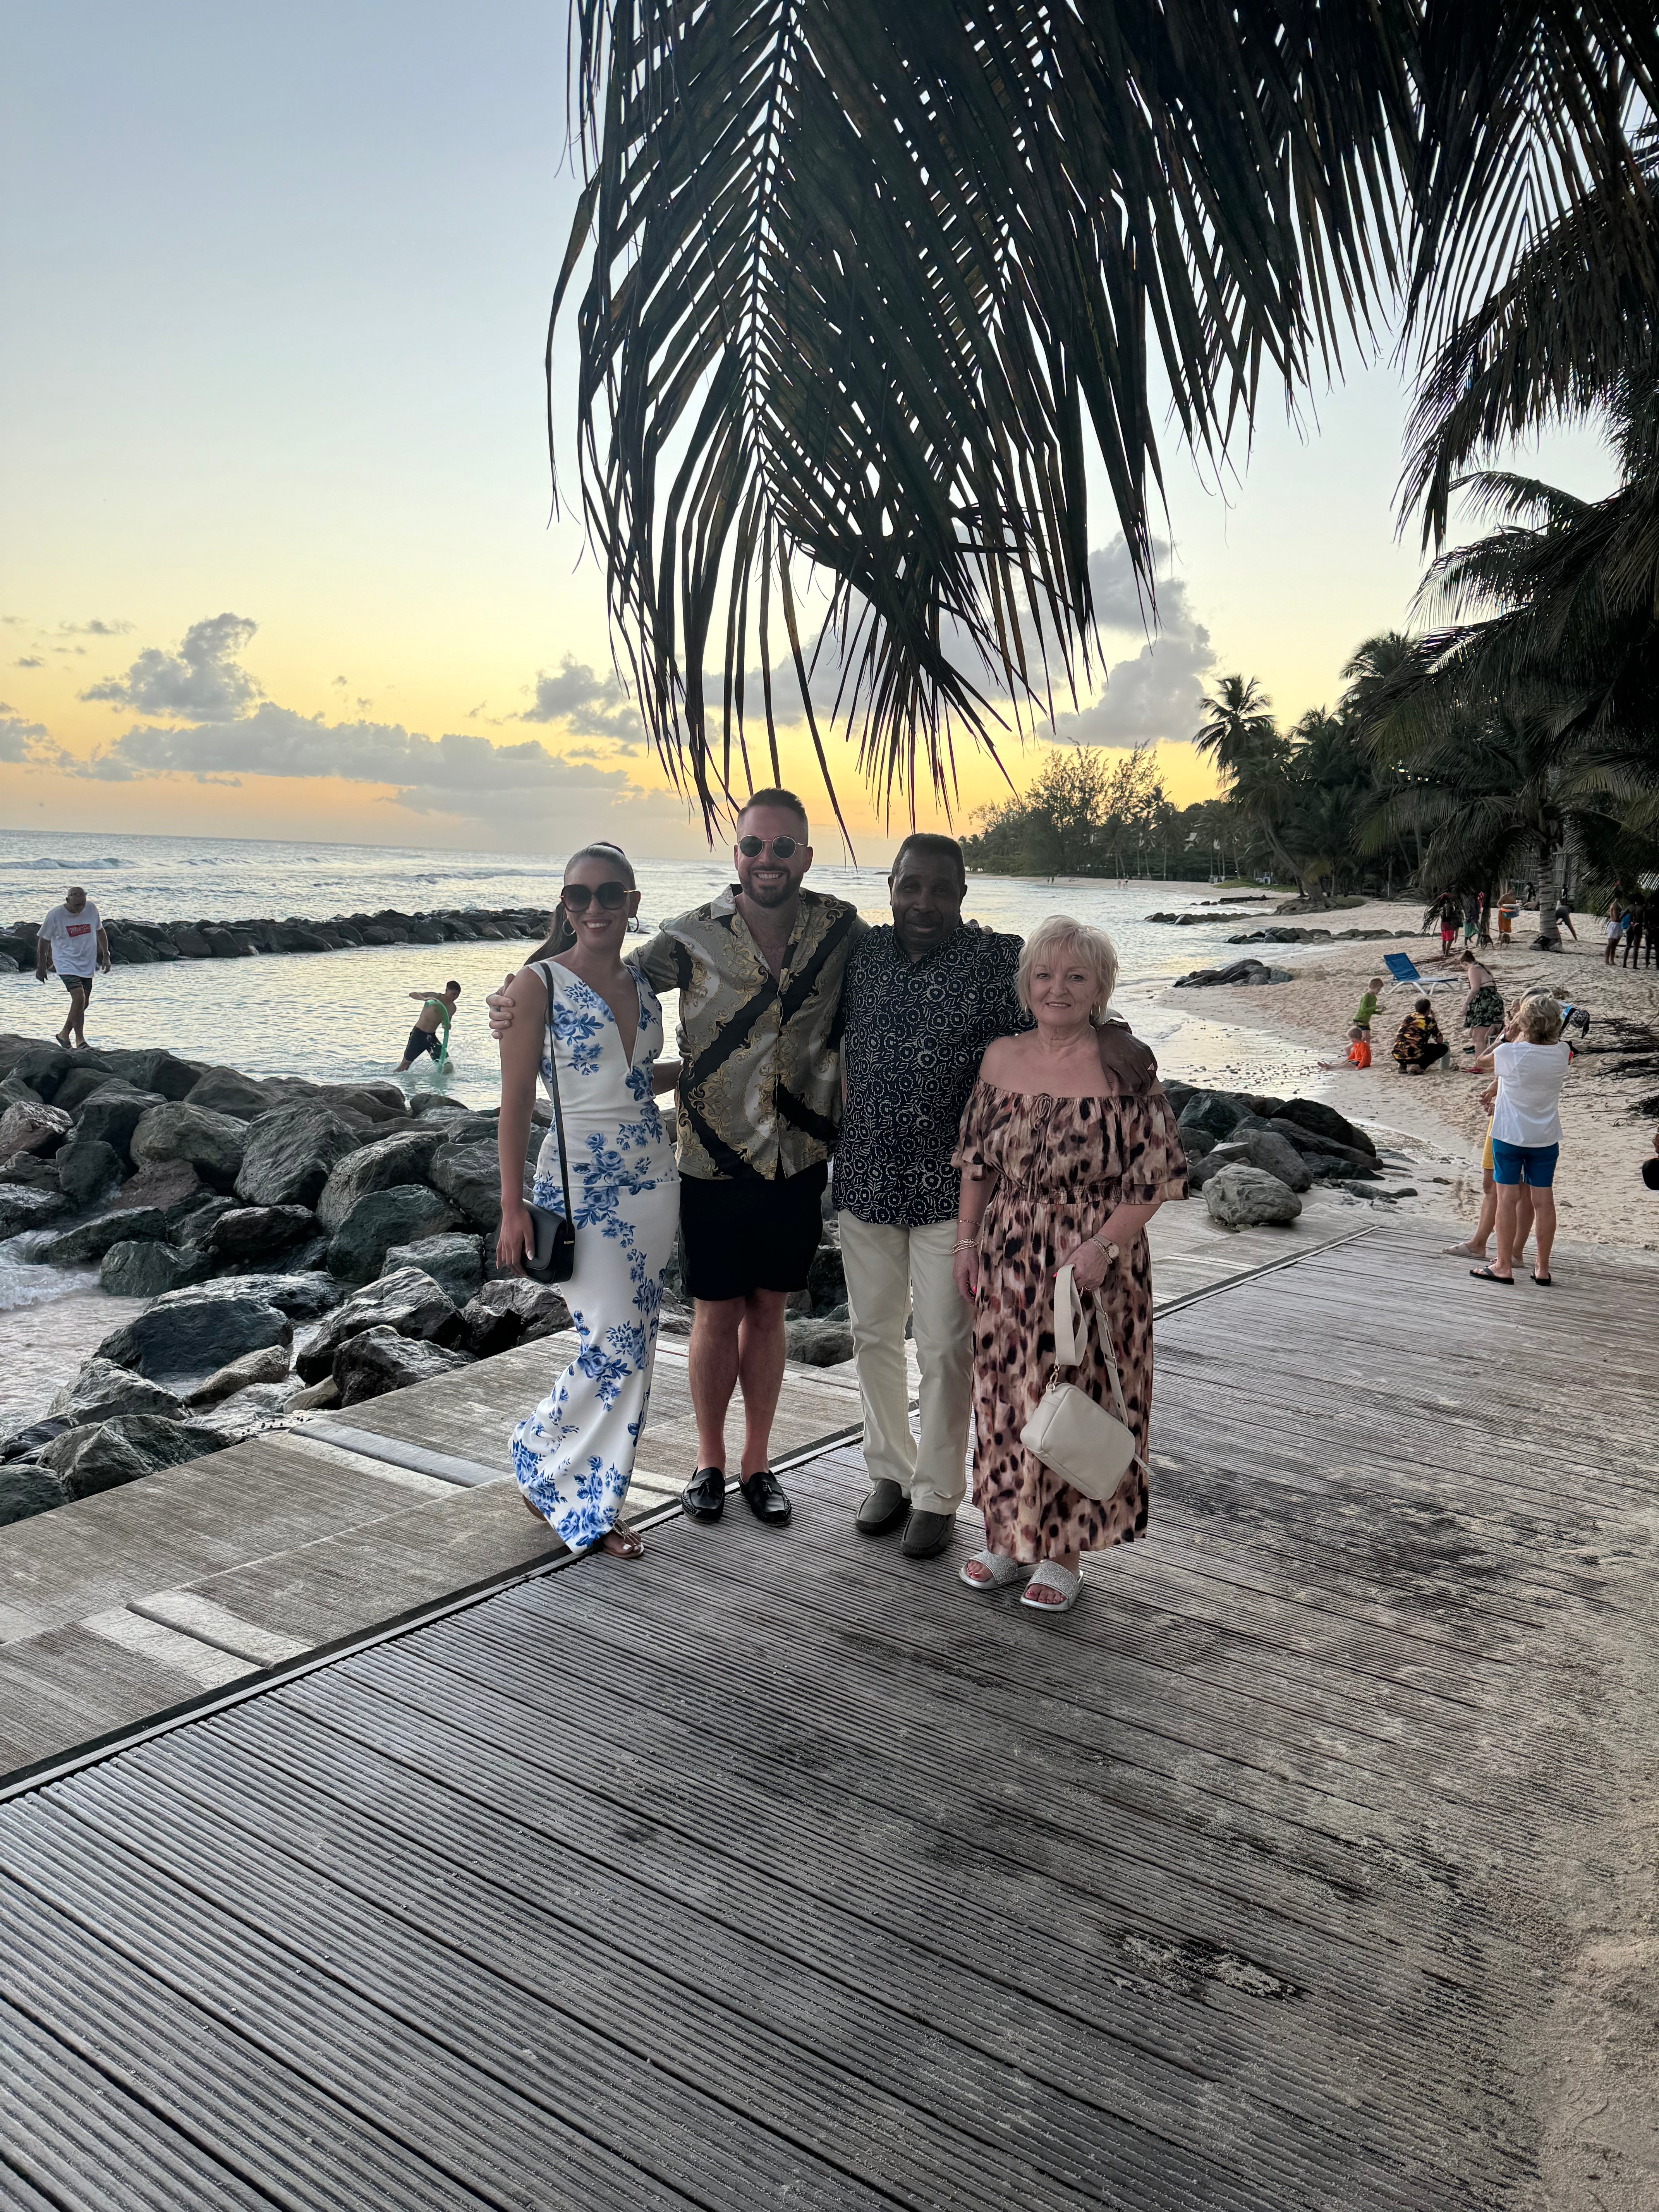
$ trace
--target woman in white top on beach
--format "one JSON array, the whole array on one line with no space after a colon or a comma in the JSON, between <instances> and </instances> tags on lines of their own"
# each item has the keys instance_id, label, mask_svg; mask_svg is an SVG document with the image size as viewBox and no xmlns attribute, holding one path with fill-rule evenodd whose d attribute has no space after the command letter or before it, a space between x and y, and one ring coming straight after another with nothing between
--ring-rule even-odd
<instances>
[{"instance_id":1,"label":"woman in white top on beach","mask_svg":"<svg viewBox=\"0 0 1659 2212\"><path fill-rule=\"evenodd\" d=\"M1512 1284L1514 1260L1522 1237L1519 1218L1522 1188L1530 1201L1535 1236L1534 1282L1547 1287L1551 1282L1550 1259L1557 1219L1553 1186L1561 1138L1559 1100L1571 1055L1561 1036L1562 1009L1552 996L1540 992L1523 999L1503 1042L1493 1051L1494 1083L1486 1097L1492 1110L1491 1139L1497 1201L1495 1261L1469 1271L1476 1279Z\"/></svg>"},{"instance_id":2,"label":"woman in white top on beach","mask_svg":"<svg viewBox=\"0 0 1659 2212\"><path fill-rule=\"evenodd\" d=\"M553 1526L574 1552L596 1547L618 1558L638 1557L641 1540L619 1520L647 1413L657 1341L663 1277L678 1227L678 1174L653 1094L673 1087L679 1064L657 1059L664 1041L661 1006L651 985L621 951L640 900L631 867L618 847L601 843L582 848L568 863L549 957L533 958L511 982L505 998L520 1018L500 1037L503 1095L499 1127L502 1211L497 1258L514 1268L533 1249L533 1226L525 1206L521 1180L538 1078L551 1091L550 1050L555 1051L575 1218L575 1269L563 1288L579 1338L575 1356L512 1437L513 1468L527 1506ZM564 1212L556 1131L550 1130L536 1164L533 1202L558 1214Z\"/></svg>"}]
</instances>

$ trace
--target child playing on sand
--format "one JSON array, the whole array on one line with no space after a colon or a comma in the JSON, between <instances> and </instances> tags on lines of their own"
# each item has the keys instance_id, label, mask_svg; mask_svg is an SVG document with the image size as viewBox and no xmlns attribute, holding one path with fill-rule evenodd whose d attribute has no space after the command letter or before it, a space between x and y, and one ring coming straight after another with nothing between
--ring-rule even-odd
<instances>
[{"instance_id":1,"label":"child playing on sand","mask_svg":"<svg viewBox=\"0 0 1659 2212\"><path fill-rule=\"evenodd\" d=\"M1365 1030L1368 1038L1371 1021L1378 1010L1380 993L1384 987L1385 978L1372 976L1357 1006L1353 1018L1353 1026Z\"/></svg>"},{"instance_id":2,"label":"child playing on sand","mask_svg":"<svg viewBox=\"0 0 1659 2212\"><path fill-rule=\"evenodd\" d=\"M1334 1062L1322 1061L1318 1064L1322 1070L1351 1066L1358 1069L1367 1069L1373 1064L1369 1026L1357 1020L1349 1031L1349 1050L1344 1060Z\"/></svg>"}]
</instances>

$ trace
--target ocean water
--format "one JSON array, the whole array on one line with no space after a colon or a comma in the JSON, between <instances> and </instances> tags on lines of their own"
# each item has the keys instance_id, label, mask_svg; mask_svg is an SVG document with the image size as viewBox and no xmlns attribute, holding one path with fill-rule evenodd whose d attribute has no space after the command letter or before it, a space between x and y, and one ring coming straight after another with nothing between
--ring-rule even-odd
<instances>
[{"instance_id":1,"label":"ocean water","mask_svg":"<svg viewBox=\"0 0 1659 2212\"><path fill-rule=\"evenodd\" d=\"M498 1066L481 1003L529 947L488 944L390 947L138 966L97 979L86 1030L89 1044L166 1045L183 1056L225 1062L255 1075L292 1073L333 1082L386 1074L396 1066L416 1008L409 996L455 979L462 986L447 1088L471 1103L488 1103ZM264 915L317 919L349 912L551 907L562 872L562 856L152 836L0 831L0 923L39 920L71 882L82 882L105 915L161 921ZM1181 909L1218 896L1201 884L1065 883L974 876L964 911L989 926L1025 933L1045 915L1065 911L1109 930L1120 951L1123 1008L1142 1026L1136 1002L1170 976L1218 959L1231 923L1175 929L1144 921L1153 909ZM714 895L730 877L730 866L712 854L708 860L639 863L642 921L647 927ZM22 974L0 976L0 1030L48 1036L63 1020L63 986ZM810 883L850 900L872 921L888 916L884 872L818 865ZM1145 1030L1175 1073L1212 1048L1213 1024L1164 1015ZM428 1062L409 1079L431 1084Z\"/></svg>"}]
</instances>

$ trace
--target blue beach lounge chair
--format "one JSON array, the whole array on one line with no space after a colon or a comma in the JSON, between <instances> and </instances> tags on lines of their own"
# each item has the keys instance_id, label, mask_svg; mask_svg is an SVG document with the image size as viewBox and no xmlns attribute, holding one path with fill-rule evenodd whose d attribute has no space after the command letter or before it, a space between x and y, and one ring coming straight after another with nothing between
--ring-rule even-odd
<instances>
[{"instance_id":1,"label":"blue beach lounge chair","mask_svg":"<svg viewBox=\"0 0 1659 2212\"><path fill-rule=\"evenodd\" d=\"M1437 989L1462 988L1459 979L1452 977L1426 978L1420 972L1410 957L1403 953L1392 953L1382 956L1383 964L1395 981L1431 996Z\"/></svg>"}]
</instances>

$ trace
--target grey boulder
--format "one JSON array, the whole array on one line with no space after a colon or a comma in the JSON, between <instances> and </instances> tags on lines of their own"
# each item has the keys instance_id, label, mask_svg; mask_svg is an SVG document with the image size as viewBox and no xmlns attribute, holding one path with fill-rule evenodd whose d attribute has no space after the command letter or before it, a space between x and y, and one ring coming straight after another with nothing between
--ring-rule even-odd
<instances>
[{"instance_id":1,"label":"grey boulder","mask_svg":"<svg viewBox=\"0 0 1659 2212\"><path fill-rule=\"evenodd\" d=\"M159 1094L164 1100L182 1102L205 1071L200 1066L182 1060L165 1048L147 1048L110 1054L111 1065L133 1088Z\"/></svg>"},{"instance_id":2,"label":"grey boulder","mask_svg":"<svg viewBox=\"0 0 1659 2212\"><path fill-rule=\"evenodd\" d=\"M838 1364L854 1357L854 1343L850 1327L842 1322L792 1317L786 1323L787 1358L793 1362L820 1367Z\"/></svg>"},{"instance_id":3,"label":"grey boulder","mask_svg":"<svg viewBox=\"0 0 1659 2212\"><path fill-rule=\"evenodd\" d=\"M376 1192L428 1180L432 1158L441 1140L441 1133L436 1129L406 1131L356 1149L333 1168L316 1202L317 1217L323 1228L331 1231L337 1229L361 1199Z\"/></svg>"},{"instance_id":4,"label":"grey boulder","mask_svg":"<svg viewBox=\"0 0 1659 2212\"><path fill-rule=\"evenodd\" d=\"M136 1166L184 1162L194 1168L204 1182L219 1192L232 1190L246 1150L247 1133L245 1123L231 1115L207 1110L186 1103L169 1103L149 1109L136 1126L131 1143L131 1156Z\"/></svg>"},{"instance_id":5,"label":"grey boulder","mask_svg":"<svg viewBox=\"0 0 1659 2212\"><path fill-rule=\"evenodd\" d=\"M437 1283L421 1269L410 1267L374 1282L355 1293L311 1331L297 1352L295 1369L306 1383L317 1382L331 1373L336 1352L345 1340L375 1327L388 1327L399 1335L453 1344L463 1336L461 1316Z\"/></svg>"},{"instance_id":6,"label":"grey boulder","mask_svg":"<svg viewBox=\"0 0 1659 2212\"><path fill-rule=\"evenodd\" d=\"M246 1149L235 1183L236 1194L249 1205L316 1206L332 1171L342 1160L359 1148L359 1133L336 1112L322 1103L304 1103L282 1105L262 1114L248 1128Z\"/></svg>"},{"instance_id":7,"label":"grey boulder","mask_svg":"<svg viewBox=\"0 0 1659 2212\"><path fill-rule=\"evenodd\" d=\"M131 1413L177 1413L180 1404L176 1394L105 1358L94 1355L71 1381L58 1390L48 1410L48 1419L66 1419L76 1425L98 1422Z\"/></svg>"},{"instance_id":8,"label":"grey boulder","mask_svg":"<svg viewBox=\"0 0 1659 2212\"><path fill-rule=\"evenodd\" d=\"M165 1241L122 1242L113 1244L106 1252L100 1266L99 1287L108 1295L145 1299L158 1297L172 1291L203 1280L211 1271L211 1261L199 1250L182 1251Z\"/></svg>"},{"instance_id":9,"label":"grey boulder","mask_svg":"<svg viewBox=\"0 0 1659 2212\"><path fill-rule=\"evenodd\" d=\"M255 1205L234 1207L216 1217L204 1242L205 1249L216 1261L226 1264L259 1260L292 1248L315 1232L315 1216L306 1207L296 1205Z\"/></svg>"},{"instance_id":10,"label":"grey boulder","mask_svg":"<svg viewBox=\"0 0 1659 2212\"><path fill-rule=\"evenodd\" d=\"M448 1350L431 1342L403 1338L388 1328L378 1327L347 1340L336 1354L331 1372L341 1407L349 1407L397 1389L430 1380L471 1363L470 1353Z\"/></svg>"},{"instance_id":11,"label":"grey boulder","mask_svg":"<svg viewBox=\"0 0 1659 2212\"><path fill-rule=\"evenodd\" d=\"M465 1347L477 1356L485 1358L570 1328L571 1317L568 1304L556 1286L535 1283L520 1275L507 1275L489 1280L465 1305L461 1315Z\"/></svg>"},{"instance_id":12,"label":"grey boulder","mask_svg":"<svg viewBox=\"0 0 1659 2212\"><path fill-rule=\"evenodd\" d=\"M362 1284L372 1281L379 1274L388 1252L394 1248L437 1236L461 1227L459 1217L439 1194L422 1184L405 1184L370 1193L358 1200L335 1231L327 1252L327 1268L342 1280Z\"/></svg>"},{"instance_id":13,"label":"grey boulder","mask_svg":"<svg viewBox=\"0 0 1659 2212\"><path fill-rule=\"evenodd\" d=\"M70 1498L85 1498L125 1485L168 1467L182 1464L222 1449L224 1440L210 1430L161 1415L140 1413L118 1417L93 1427L72 1428L44 1449L40 1459L58 1475Z\"/></svg>"},{"instance_id":14,"label":"grey boulder","mask_svg":"<svg viewBox=\"0 0 1659 2212\"><path fill-rule=\"evenodd\" d=\"M256 1297L271 1304L295 1322L313 1322L339 1306L347 1294L343 1286L333 1277L319 1270L287 1273L250 1273L236 1279L235 1288L243 1295Z\"/></svg>"},{"instance_id":15,"label":"grey boulder","mask_svg":"<svg viewBox=\"0 0 1659 2212\"><path fill-rule=\"evenodd\" d=\"M1320 1101L1293 1098L1281 1105L1276 1118L1294 1122L1319 1138L1333 1139L1336 1145L1352 1148L1373 1159L1377 1149L1370 1136L1336 1109Z\"/></svg>"},{"instance_id":16,"label":"grey boulder","mask_svg":"<svg viewBox=\"0 0 1659 2212\"><path fill-rule=\"evenodd\" d=\"M1200 1130L1219 1141L1226 1139L1244 1109L1228 1094L1214 1091L1200 1091L1194 1094L1182 1108L1177 1123L1178 1131Z\"/></svg>"},{"instance_id":17,"label":"grey boulder","mask_svg":"<svg viewBox=\"0 0 1659 2212\"><path fill-rule=\"evenodd\" d=\"M70 1201L58 1189L16 1185L0 1186L0 1240L29 1231L48 1227L71 1211Z\"/></svg>"},{"instance_id":18,"label":"grey boulder","mask_svg":"<svg viewBox=\"0 0 1659 2212\"><path fill-rule=\"evenodd\" d=\"M200 1076L186 1095L185 1103L199 1109L230 1115L248 1122L265 1114L272 1102L263 1086L234 1069L211 1066Z\"/></svg>"},{"instance_id":19,"label":"grey boulder","mask_svg":"<svg viewBox=\"0 0 1659 2212\"><path fill-rule=\"evenodd\" d=\"M26 1460L0 1467L0 1527L9 1525L55 1509L67 1501L68 1493L57 1473L37 1460Z\"/></svg>"},{"instance_id":20,"label":"grey boulder","mask_svg":"<svg viewBox=\"0 0 1659 2212\"><path fill-rule=\"evenodd\" d=\"M189 1162L178 1161L143 1167L125 1183L112 1202L112 1211L127 1211L154 1207L163 1211L170 1219L178 1218L213 1194Z\"/></svg>"},{"instance_id":21,"label":"grey boulder","mask_svg":"<svg viewBox=\"0 0 1659 2212\"><path fill-rule=\"evenodd\" d=\"M434 1155L429 1171L431 1183L453 1201L468 1220L493 1235L501 1224L500 1165L496 1145L490 1141L444 1146Z\"/></svg>"},{"instance_id":22,"label":"grey boulder","mask_svg":"<svg viewBox=\"0 0 1659 2212\"><path fill-rule=\"evenodd\" d=\"M21 1153L54 1150L68 1138L73 1126L70 1116L56 1107L32 1100L20 1100L8 1105L0 1117L0 1163Z\"/></svg>"},{"instance_id":23,"label":"grey boulder","mask_svg":"<svg viewBox=\"0 0 1659 2212\"><path fill-rule=\"evenodd\" d=\"M289 1347L274 1345L245 1355L214 1372L186 1394L186 1402L192 1411L213 1407L254 1386L286 1382L291 1370Z\"/></svg>"},{"instance_id":24,"label":"grey boulder","mask_svg":"<svg viewBox=\"0 0 1659 2212\"><path fill-rule=\"evenodd\" d=\"M157 1208L107 1212L57 1237L38 1255L42 1262L57 1267L80 1267L97 1263L116 1245L123 1243L164 1241L169 1226L165 1214Z\"/></svg>"},{"instance_id":25,"label":"grey boulder","mask_svg":"<svg viewBox=\"0 0 1659 2212\"><path fill-rule=\"evenodd\" d=\"M112 1333L97 1349L100 1355L156 1380L177 1383L197 1381L246 1353L293 1342L293 1324L287 1316L264 1300L214 1284L168 1292L127 1325Z\"/></svg>"},{"instance_id":26,"label":"grey boulder","mask_svg":"<svg viewBox=\"0 0 1659 2212\"><path fill-rule=\"evenodd\" d=\"M1283 1137L1269 1129L1250 1129L1241 1139L1250 1164L1273 1176L1295 1193L1304 1191L1310 1187L1314 1177L1300 1152Z\"/></svg>"},{"instance_id":27,"label":"grey boulder","mask_svg":"<svg viewBox=\"0 0 1659 2212\"><path fill-rule=\"evenodd\" d=\"M480 1292L483 1279L481 1240L477 1235L453 1232L389 1249L380 1269L383 1274L393 1273L406 1267L418 1267L434 1279L459 1309Z\"/></svg>"},{"instance_id":28,"label":"grey boulder","mask_svg":"<svg viewBox=\"0 0 1659 2212\"><path fill-rule=\"evenodd\" d=\"M83 1063L72 1067L54 1090L52 1102L56 1107L74 1117L76 1112L93 1095L114 1079L108 1069L101 1064Z\"/></svg>"},{"instance_id":29,"label":"grey boulder","mask_svg":"<svg viewBox=\"0 0 1659 2212\"><path fill-rule=\"evenodd\" d=\"M131 1139L140 1120L151 1107L167 1103L160 1092L139 1090L120 1079L111 1079L74 1115L77 1140L93 1139L106 1144L125 1158L129 1154Z\"/></svg>"},{"instance_id":30,"label":"grey boulder","mask_svg":"<svg viewBox=\"0 0 1659 2212\"><path fill-rule=\"evenodd\" d=\"M77 1133L58 1152L55 1162L61 1192L78 1209L89 1207L112 1195L122 1180L123 1158L109 1145Z\"/></svg>"},{"instance_id":31,"label":"grey boulder","mask_svg":"<svg viewBox=\"0 0 1659 2212\"><path fill-rule=\"evenodd\" d=\"M1274 1176L1247 1163L1231 1163L1211 1177L1203 1186L1204 1202L1212 1219L1229 1229L1286 1224L1297 1218L1302 1211L1301 1198Z\"/></svg>"}]
</instances>

